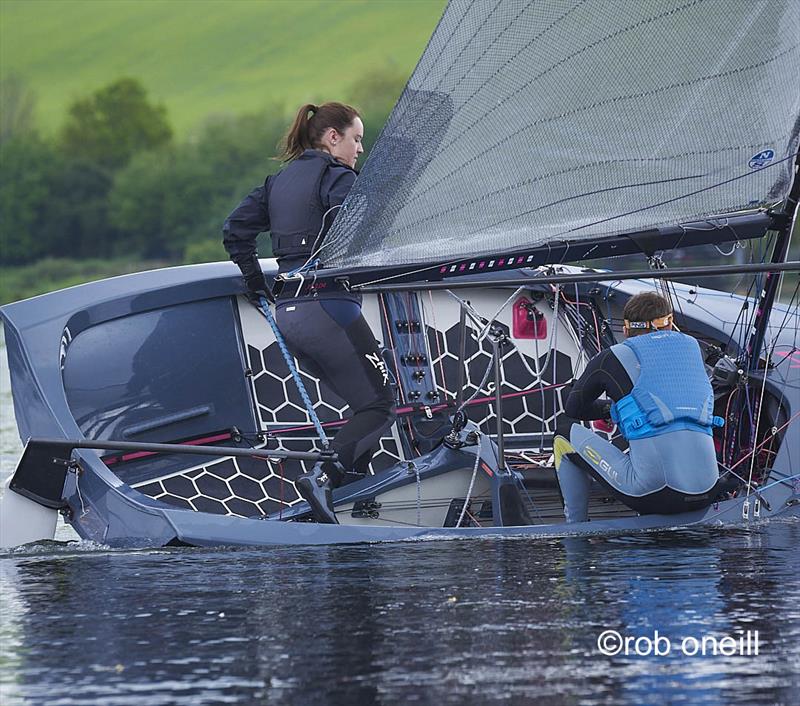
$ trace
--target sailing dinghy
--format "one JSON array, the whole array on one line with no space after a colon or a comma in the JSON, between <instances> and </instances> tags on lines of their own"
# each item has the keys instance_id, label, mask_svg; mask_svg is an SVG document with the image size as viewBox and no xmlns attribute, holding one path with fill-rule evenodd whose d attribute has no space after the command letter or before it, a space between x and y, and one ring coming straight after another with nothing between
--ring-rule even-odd
<instances>
[{"instance_id":1,"label":"sailing dinghy","mask_svg":"<svg viewBox=\"0 0 800 706\"><path fill-rule=\"evenodd\" d=\"M279 285L301 289L344 288L363 293L365 315L380 341L397 396L398 417L366 474L333 492L339 525L316 524L292 481L318 458L346 414L345 403L305 370L296 371L311 403L306 404L272 329L243 295L239 272L231 262L172 268L90 283L2 307L17 425L26 448L3 497L0 527L6 546L51 536L58 512L84 538L114 546L323 544L496 536L545 536L636 531L701 524L741 524L797 514L800 501L800 363L797 288L785 273L800 269L788 256L797 212L800 126L800 5L792 0L762 2L650 0L610 6L569 0L454 1L450 3L318 255L319 265ZM621 310L632 294L654 288L671 298L679 328L699 339L724 426L715 432L721 478L707 509L676 515L639 515L598 485L591 496L590 522L566 525L553 463L553 439L563 422L564 394L591 356L621 340ZM739 260L699 267L667 267L671 253L702 246ZM678 283L735 274L741 294ZM639 272L611 271L620 255L640 258ZM624 446L615 428L597 429ZM263 270L274 278L275 261L263 260Z\"/></svg>"}]
</instances>

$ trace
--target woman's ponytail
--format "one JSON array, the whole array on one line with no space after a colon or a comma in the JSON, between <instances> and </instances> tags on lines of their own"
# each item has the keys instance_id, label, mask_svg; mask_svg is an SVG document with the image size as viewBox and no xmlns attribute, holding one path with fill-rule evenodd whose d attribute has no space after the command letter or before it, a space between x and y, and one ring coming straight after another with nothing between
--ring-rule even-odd
<instances>
[{"instance_id":1,"label":"woman's ponytail","mask_svg":"<svg viewBox=\"0 0 800 706\"><path fill-rule=\"evenodd\" d=\"M297 158L307 149L312 149L310 133L310 121L313 116L318 110L317 106L309 103L302 106L298 111L292 123L281 144L282 153L279 158L283 161L288 161Z\"/></svg>"},{"instance_id":2,"label":"woman's ponytail","mask_svg":"<svg viewBox=\"0 0 800 706\"><path fill-rule=\"evenodd\" d=\"M360 117L358 112L355 108L341 103L329 102L318 106L308 103L300 107L287 133L279 145L281 152L278 159L282 161L290 161L300 156L305 150L319 148L321 138L327 129L332 127L343 134L346 129L351 126L356 117Z\"/></svg>"}]
</instances>

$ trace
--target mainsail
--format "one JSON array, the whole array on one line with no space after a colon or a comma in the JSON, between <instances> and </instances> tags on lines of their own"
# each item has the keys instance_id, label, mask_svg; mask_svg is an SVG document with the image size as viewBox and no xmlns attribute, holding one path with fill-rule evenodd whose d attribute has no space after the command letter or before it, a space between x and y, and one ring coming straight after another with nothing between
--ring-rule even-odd
<instances>
[{"instance_id":1,"label":"mainsail","mask_svg":"<svg viewBox=\"0 0 800 706\"><path fill-rule=\"evenodd\" d=\"M790 187L800 131L800 2L796 0L463 0L451 1L329 234L321 257L326 266L350 269L450 261L492 253L511 252L560 241L578 241L762 209L782 200Z\"/></svg>"}]
</instances>

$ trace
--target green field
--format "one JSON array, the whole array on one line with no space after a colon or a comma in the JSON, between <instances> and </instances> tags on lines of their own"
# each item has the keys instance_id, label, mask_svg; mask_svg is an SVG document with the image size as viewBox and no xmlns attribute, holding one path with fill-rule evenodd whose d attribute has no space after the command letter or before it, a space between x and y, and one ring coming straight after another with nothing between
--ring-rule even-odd
<instances>
[{"instance_id":1,"label":"green field","mask_svg":"<svg viewBox=\"0 0 800 706\"><path fill-rule=\"evenodd\" d=\"M446 3L435 0L0 0L0 76L17 75L35 92L37 124L49 133L60 127L69 103L120 77L129 76L140 79L155 100L166 104L170 120L179 135L188 135L210 115L252 112L277 103L290 107L303 102L347 98L345 92L370 70L392 67L410 74Z\"/></svg>"}]
</instances>

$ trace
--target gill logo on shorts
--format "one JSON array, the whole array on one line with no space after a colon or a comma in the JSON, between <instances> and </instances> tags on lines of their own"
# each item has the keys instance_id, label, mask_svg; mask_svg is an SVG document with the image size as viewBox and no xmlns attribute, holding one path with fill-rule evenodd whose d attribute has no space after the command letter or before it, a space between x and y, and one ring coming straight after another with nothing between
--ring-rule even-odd
<instances>
[{"instance_id":1,"label":"gill logo on shorts","mask_svg":"<svg viewBox=\"0 0 800 706\"><path fill-rule=\"evenodd\" d=\"M387 366L378 353L371 353L369 354L365 354L366 359L381 373L383 380L383 385L386 386L389 380Z\"/></svg>"},{"instance_id":2,"label":"gill logo on shorts","mask_svg":"<svg viewBox=\"0 0 800 706\"><path fill-rule=\"evenodd\" d=\"M592 448L587 446L588 447L584 447L583 452L594 465L604 472L606 476L616 480L618 476L618 474L602 456Z\"/></svg>"}]
</instances>

